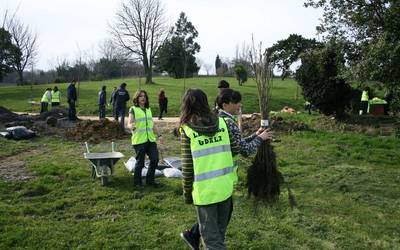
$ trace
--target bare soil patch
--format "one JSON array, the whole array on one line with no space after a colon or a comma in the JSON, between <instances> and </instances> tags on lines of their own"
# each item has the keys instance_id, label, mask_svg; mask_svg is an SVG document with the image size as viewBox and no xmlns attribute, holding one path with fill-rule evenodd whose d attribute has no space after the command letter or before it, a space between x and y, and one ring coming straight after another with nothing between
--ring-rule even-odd
<instances>
[{"instance_id":1,"label":"bare soil patch","mask_svg":"<svg viewBox=\"0 0 400 250\"><path fill-rule=\"evenodd\" d=\"M27 169L25 161L23 159L31 155L35 155L40 152L37 150L31 150L19 154L7 157L0 159L0 178L7 182L16 181L28 181L35 178L35 176Z\"/></svg>"}]
</instances>

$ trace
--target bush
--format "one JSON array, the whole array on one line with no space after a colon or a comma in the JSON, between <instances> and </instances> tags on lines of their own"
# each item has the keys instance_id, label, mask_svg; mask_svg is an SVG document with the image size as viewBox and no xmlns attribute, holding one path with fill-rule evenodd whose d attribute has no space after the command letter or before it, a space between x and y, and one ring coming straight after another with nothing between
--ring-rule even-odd
<instances>
[{"instance_id":1,"label":"bush","mask_svg":"<svg viewBox=\"0 0 400 250\"><path fill-rule=\"evenodd\" d=\"M324 114L327 115L334 115L339 118L343 116L345 108L350 102L352 94L352 89L345 79L339 75L344 67L344 58L339 46L335 41L330 41L322 48L316 49L302 56L302 64L296 73L296 79L301 87L304 98L310 102Z\"/></svg>"}]
</instances>

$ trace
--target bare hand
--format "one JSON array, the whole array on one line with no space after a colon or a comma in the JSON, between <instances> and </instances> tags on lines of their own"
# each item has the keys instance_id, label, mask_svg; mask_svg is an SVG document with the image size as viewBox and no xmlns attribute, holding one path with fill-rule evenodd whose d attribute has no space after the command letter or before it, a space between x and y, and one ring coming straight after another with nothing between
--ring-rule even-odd
<instances>
[{"instance_id":1,"label":"bare hand","mask_svg":"<svg viewBox=\"0 0 400 250\"><path fill-rule=\"evenodd\" d=\"M257 136L261 134L265 129L265 128L260 127L256 132L256 134Z\"/></svg>"},{"instance_id":2,"label":"bare hand","mask_svg":"<svg viewBox=\"0 0 400 250\"><path fill-rule=\"evenodd\" d=\"M261 134L257 135L262 138L264 141L268 140L272 140L272 137L273 133L274 132L270 131L270 129L268 129L264 130Z\"/></svg>"}]
</instances>

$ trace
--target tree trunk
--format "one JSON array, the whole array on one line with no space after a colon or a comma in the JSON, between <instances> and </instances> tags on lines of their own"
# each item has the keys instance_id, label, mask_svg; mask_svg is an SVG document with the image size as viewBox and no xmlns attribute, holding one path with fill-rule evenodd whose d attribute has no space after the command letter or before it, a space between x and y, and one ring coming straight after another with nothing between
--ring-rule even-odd
<instances>
[{"instance_id":1,"label":"tree trunk","mask_svg":"<svg viewBox=\"0 0 400 250\"><path fill-rule=\"evenodd\" d=\"M23 70L19 70L17 71L18 73L18 83L19 85L23 85Z\"/></svg>"},{"instance_id":2,"label":"tree trunk","mask_svg":"<svg viewBox=\"0 0 400 250\"><path fill-rule=\"evenodd\" d=\"M151 84L153 83L152 78L152 68L150 64L149 66L149 62L147 58L147 54L145 54L143 58L143 63L145 74L146 79L145 84Z\"/></svg>"}]
</instances>

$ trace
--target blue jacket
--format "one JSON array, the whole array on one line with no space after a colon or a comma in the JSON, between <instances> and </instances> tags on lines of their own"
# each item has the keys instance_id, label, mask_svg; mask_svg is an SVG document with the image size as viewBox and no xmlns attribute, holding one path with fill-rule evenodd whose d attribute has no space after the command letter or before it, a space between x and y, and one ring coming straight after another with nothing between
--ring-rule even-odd
<instances>
[{"instance_id":1,"label":"blue jacket","mask_svg":"<svg viewBox=\"0 0 400 250\"><path fill-rule=\"evenodd\" d=\"M101 90L98 94L99 95L98 98L98 104L101 105L105 105L106 103L106 91Z\"/></svg>"},{"instance_id":2,"label":"blue jacket","mask_svg":"<svg viewBox=\"0 0 400 250\"><path fill-rule=\"evenodd\" d=\"M128 92L126 89L120 88L116 91L114 98L114 100L116 107L117 110L122 109L126 109L126 104L128 100L129 102L130 97Z\"/></svg>"},{"instance_id":3,"label":"blue jacket","mask_svg":"<svg viewBox=\"0 0 400 250\"><path fill-rule=\"evenodd\" d=\"M70 84L67 89L67 96L68 102L72 100L75 101L77 100L77 95L75 85L71 84Z\"/></svg>"}]
</instances>

